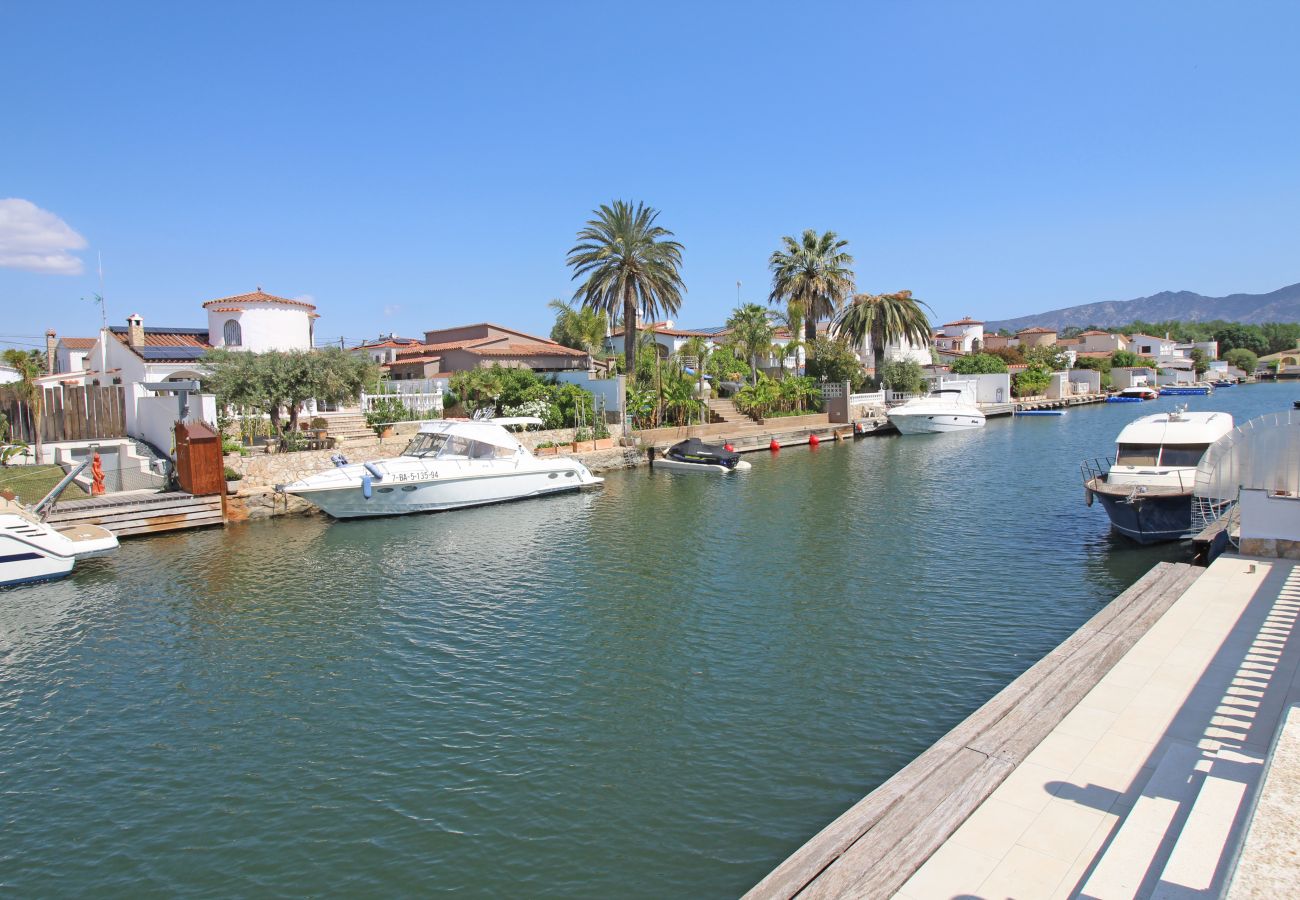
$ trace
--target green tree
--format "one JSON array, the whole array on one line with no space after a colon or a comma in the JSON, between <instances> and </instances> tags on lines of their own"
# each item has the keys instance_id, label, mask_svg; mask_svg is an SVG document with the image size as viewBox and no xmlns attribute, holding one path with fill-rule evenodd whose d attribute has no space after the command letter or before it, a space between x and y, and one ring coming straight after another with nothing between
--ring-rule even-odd
<instances>
[{"instance_id":1,"label":"green tree","mask_svg":"<svg viewBox=\"0 0 1300 900\"><path fill-rule=\"evenodd\" d=\"M951 363L951 372L958 374L984 374L1005 373L1007 369L1007 364L1000 356L982 352L959 357Z\"/></svg>"},{"instance_id":2,"label":"green tree","mask_svg":"<svg viewBox=\"0 0 1300 900\"><path fill-rule=\"evenodd\" d=\"M775 330L765 309L757 304L750 303L736 309L725 323L735 343L744 350L745 358L749 360L751 372L751 382L757 383L757 359L760 354L767 354L771 349Z\"/></svg>"},{"instance_id":3,"label":"green tree","mask_svg":"<svg viewBox=\"0 0 1300 900\"><path fill-rule=\"evenodd\" d=\"M45 373L46 365L44 354L37 350L26 351L15 348L5 349L0 359L18 373L20 379L15 386L17 395L27 404L32 416L35 460L39 463L42 459L43 390L35 380Z\"/></svg>"},{"instance_id":4,"label":"green tree","mask_svg":"<svg viewBox=\"0 0 1300 900\"><path fill-rule=\"evenodd\" d=\"M982 352L999 357L1008 365L1018 365L1025 364L1025 358L1019 347L1006 346L1008 347L990 348L985 348Z\"/></svg>"},{"instance_id":5,"label":"green tree","mask_svg":"<svg viewBox=\"0 0 1300 900\"><path fill-rule=\"evenodd\" d=\"M911 360L894 360L885 363L881 371L880 381L883 386L891 390L903 393L920 393L925 390L926 382L924 371L918 362Z\"/></svg>"},{"instance_id":6,"label":"green tree","mask_svg":"<svg viewBox=\"0 0 1300 900\"><path fill-rule=\"evenodd\" d=\"M600 207L577 235L578 242L568 253L567 262L574 270L573 278L586 278L573 296L584 307L614 317L621 314L624 332L624 358L627 372L635 371L638 311L647 319L657 318L661 313L676 314L685 288L679 272L682 260L682 245L671 239L674 233L656 224L658 211L641 203L635 205L619 200Z\"/></svg>"},{"instance_id":7,"label":"green tree","mask_svg":"<svg viewBox=\"0 0 1300 900\"><path fill-rule=\"evenodd\" d=\"M806 229L798 240L791 236L782 236L784 249L773 252L768 260L773 282L768 303L785 303L788 309L794 306L796 316L803 320L805 345L812 345L816 338L816 324L819 320L831 318L854 289L853 258L845 249L848 241L839 239L835 232L827 231L819 235L814 229Z\"/></svg>"},{"instance_id":8,"label":"green tree","mask_svg":"<svg viewBox=\"0 0 1300 900\"><path fill-rule=\"evenodd\" d=\"M1049 385L1051 380L1051 371L1040 364L1031 364L1028 368L1016 374L1013 380L1013 393L1018 397L1036 396L1043 393Z\"/></svg>"},{"instance_id":9,"label":"green tree","mask_svg":"<svg viewBox=\"0 0 1300 900\"><path fill-rule=\"evenodd\" d=\"M206 369L205 386L214 392L222 406L257 407L268 414L275 434L283 433L281 422L284 412L288 415L287 430L296 431L301 405L312 399L327 403L344 403L356 400L364 388L378 379L378 368L371 360L334 348L320 351L270 351L259 353L223 350L210 350L202 360Z\"/></svg>"},{"instance_id":10,"label":"green tree","mask_svg":"<svg viewBox=\"0 0 1300 900\"><path fill-rule=\"evenodd\" d=\"M1258 357L1269 353L1269 343L1262 329L1256 325L1230 324L1215 330L1214 339L1218 342L1220 355L1232 349L1244 348L1254 352Z\"/></svg>"},{"instance_id":11,"label":"green tree","mask_svg":"<svg viewBox=\"0 0 1300 900\"><path fill-rule=\"evenodd\" d=\"M931 345L932 327L925 312L926 304L913 298L911 291L905 290L890 294L857 294L841 312L834 323L835 333L847 337L852 344L859 345L869 337L872 344L875 371L878 377L884 365L886 346L891 343L906 341L915 347L927 347Z\"/></svg>"},{"instance_id":12,"label":"green tree","mask_svg":"<svg viewBox=\"0 0 1300 900\"><path fill-rule=\"evenodd\" d=\"M1228 364L1249 374L1253 374L1258 366L1259 358L1255 353L1245 348L1234 348L1221 356Z\"/></svg>"},{"instance_id":13,"label":"green tree","mask_svg":"<svg viewBox=\"0 0 1300 900\"><path fill-rule=\"evenodd\" d=\"M1268 354L1276 353L1300 348L1300 323L1290 322L1286 323L1265 323L1260 327L1268 343ZM1220 348L1221 354L1224 348Z\"/></svg>"},{"instance_id":14,"label":"green tree","mask_svg":"<svg viewBox=\"0 0 1300 900\"><path fill-rule=\"evenodd\" d=\"M1123 368L1141 366L1150 362L1137 354L1127 350L1117 350L1111 354L1110 358L1111 368Z\"/></svg>"},{"instance_id":15,"label":"green tree","mask_svg":"<svg viewBox=\"0 0 1300 900\"><path fill-rule=\"evenodd\" d=\"M1190 358L1192 361L1195 374L1199 378L1207 372L1209 367L1205 352L1198 348L1193 348L1190 352Z\"/></svg>"},{"instance_id":16,"label":"green tree","mask_svg":"<svg viewBox=\"0 0 1300 900\"><path fill-rule=\"evenodd\" d=\"M1025 363L1029 365L1039 365L1052 372L1068 369L1068 356L1064 350L1055 345L1048 345L1029 348L1023 351Z\"/></svg>"},{"instance_id":17,"label":"green tree","mask_svg":"<svg viewBox=\"0 0 1300 900\"><path fill-rule=\"evenodd\" d=\"M547 305L556 312L556 320L551 330L550 338L567 347L587 352L592 357L598 356L602 351L605 339L609 331L609 317L605 312L583 306L576 307L560 299L552 299Z\"/></svg>"},{"instance_id":18,"label":"green tree","mask_svg":"<svg viewBox=\"0 0 1300 900\"><path fill-rule=\"evenodd\" d=\"M813 342L812 351L807 360L807 375L819 381L834 383L850 382L853 391L859 391L866 384L867 378L860 362L854 353L843 341L826 337L819 337Z\"/></svg>"}]
</instances>

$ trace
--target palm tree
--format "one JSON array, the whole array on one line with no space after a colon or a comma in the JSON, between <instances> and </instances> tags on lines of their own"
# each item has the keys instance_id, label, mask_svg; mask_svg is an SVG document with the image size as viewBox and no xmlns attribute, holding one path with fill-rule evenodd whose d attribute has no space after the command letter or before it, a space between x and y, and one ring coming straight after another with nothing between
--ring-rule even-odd
<instances>
[{"instance_id":1,"label":"palm tree","mask_svg":"<svg viewBox=\"0 0 1300 900\"><path fill-rule=\"evenodd\" d=\"M757 383L757 356L761 353L766 353L771 349L774 330L767 311L757 304L751 303L736 309L726 323L731 332L733 340L744 349L751 366L751 382Z\"/></svg>"},{"instance_id":2,"label":"palm tree","mask_svg":"<svg viewBox=\"0 0 1300 900\"><path fill-rule=\"evenodd\" d=\"M835 333L847 337L854 345L859 345L869 336L872 345L874 370L878 380L883 369L886 344L906 340L914 346L927 347L931 344L932 327L925 312L930 307L913 297L911 291L905 290L890 294L858 294L843 308L833 324Z\"/></svg>"},{"instance_id":3,"label":"palm tree","mask_svg":"<svg viewBox=\"0 0 1300 900\"><path fill-rule=\"evenodd\" d=\"M25 351L14 348L4 350L2 357L4 363L16 370L20 377L17 389L19 396L26 401L32 416L34 459L39 463L42 459L42 403L43 389L35 382L45 371L45 356L37 351Z\"/></svg>"},{"instance_id":4,"label":"palm tree","mask_svg":"<svg viewBox=\"0 0 1300 900\"><path fill-rule=\"evenodd\" d=\"M552 339L566 346L587 352L592 357L597 356L602 349L609 330L609 318L604 312L582 306L576 307L560 299L552 299L547 305L556 311L556 322L551 332Z\"/></svg>"},{"instance_id":5,"label":"palm tree","mask_svg":"<svg viewBox=\"0 0 1300 900\"><path fill-rule=\"evenodd\" d=\"M599 311L612 318L622 313L626 370L630 373L634 371L636 349L636 327L638 311L647 319L678 312L685 288L679 272L682 259L682 245L671 239L672 232L655 224L659 211L638 202L635 207L623 200L601 206L577 235L578 242L568 253L567 262L574 270L573 278L586 277L574 296L583 307Z\"/></svg>"},{"instance_id":6,"label":"palm tree","mask_svg":"<svg viewBox=\"0 0 1300 900\"><path fill-rule=\"evenodd\" d=\"M844 300L854 290L853 257L844 250L848 242L840 239L834 231L828 231L819 235L812 229L806 229L800 241L791 236L783 236L784 249L773 252L769 260L769 267L772 273L772 289L768 299L770 303L784 302L797 307L804 320L805 341L810 347L816 338L816 324L819 320L833 317Z\"/></svg>"}]
</instances>

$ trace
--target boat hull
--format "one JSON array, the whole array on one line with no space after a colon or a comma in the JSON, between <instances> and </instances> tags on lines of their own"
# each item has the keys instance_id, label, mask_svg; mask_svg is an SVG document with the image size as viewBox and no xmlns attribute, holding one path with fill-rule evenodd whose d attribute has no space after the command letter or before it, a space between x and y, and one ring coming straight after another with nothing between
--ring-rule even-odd
<instances>
[{"instance_id":1,"label":"boat hull","mask_svg":"<svg viewBox=\"0 0 1300 900\"><path fill-rule=\"evenodd\" d=\"M750 463L744 460L738 461L733 469L723 465L714 463L698 463L686 462L665 458L660 458L653 461L653 468L677 472L695 472L709 474L726 474L732 472L746 471L752 468Z\"/></svg>"},{"instance_id":2,"label":"boat hull","mask_svg":"<svg viewBox=\"0 0 1300 900\"><path fill-rule=\"evenodd\" d=\"M0 537L0 587L57 579L68 575L74 567L75 557L44 552L40 549L24 542Z\"/></svg>"},{"instance_id":3,"label":"boat hull","mask_svg":"<svg viewBox=\"0 0 1300 900\"><path fill-rule=\"evenodd\" d=\"M342 519L433 512L512 501L571 491L600 484L604 481L578 469L543 469L529 471L475 475L457 478L441 478L413 483L375 481L368 496L358 484L320 489L287 487L286 492L312 503L334 518Z\"/></svg>"},{"instance_id":4,"label":"boat hull","mask_svg":"<svg viewBox=\"0 0 1300 900\"><path fill-rule=\"evenodd\" d=\"M983 427L986 421L984 416L962 413L944 413L896 414L892 412L887 415L890 422L904 435L931 433L943 433L969 430Z\"/></svg>"},{"instance_id":5,"label":"boat hull","mask_svg":"<svg viewBox=\"0 0 1300 900\"><path fill-rule=\"evenodd\" d=\"M1109 518L1114 531L1140 544L1149 544L1179 540L1191 534L1192 494L1188 493L1129 497L1097 492L1093 495L1099 499Z\"/></svg>"}]
</instances>

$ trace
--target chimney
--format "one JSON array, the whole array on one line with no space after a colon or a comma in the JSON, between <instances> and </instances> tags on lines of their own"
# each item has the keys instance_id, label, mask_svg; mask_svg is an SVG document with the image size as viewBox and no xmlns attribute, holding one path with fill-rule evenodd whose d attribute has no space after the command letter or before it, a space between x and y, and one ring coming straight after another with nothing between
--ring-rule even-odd
<instances>
[{"instance_id":1,"label":"chimney","mask_svg":"<svg viewBox=\"0 0 1300 900\"><path fill-rule=\"evenodd\" d=\"M135 348L143 347L145 343L145 336L143 322L142 318L137 314L133 314L127 318L128 330L128 342L130 347Z\"/></svg>"},{"instance_id":2,"label":"chimney","mask_svg":"<svg viewBox=\"0 0 1300 900\"><path fill-rule=\"evenodd\" d=\"M47 374L55 374L56 370L57 355L56 351L57 347L56 332L52 329L45 331L46 345L46 364Z\"/></svg>"}]
</instances>

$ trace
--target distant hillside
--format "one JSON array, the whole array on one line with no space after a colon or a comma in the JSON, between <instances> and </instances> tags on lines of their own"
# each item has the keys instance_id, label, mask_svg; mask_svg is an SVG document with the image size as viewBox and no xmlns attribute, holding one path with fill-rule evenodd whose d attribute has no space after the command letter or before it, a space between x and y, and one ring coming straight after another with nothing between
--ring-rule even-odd
<instances>
[{"instance_id":1,"label":"distant hillside","mask_svg":"<svg viewBox=\"0 0 1300 900\"><path fill-rule=\"evenodd\" d=\"M1166 292L1131 300L1085 304L1012 319L985 323L986 332L1004 328L1012 332L1028 327L1037 326L1061 329L1071 326L1087 326L1114 327L1135 321L1156 322L1173 320L1190 321L1221 320L1260 324L1267 322L1300 322L1300 282L1265 294L1235 294L1224 297L1209 297L1188 291Z\"/></svg>"}]
</instances>

